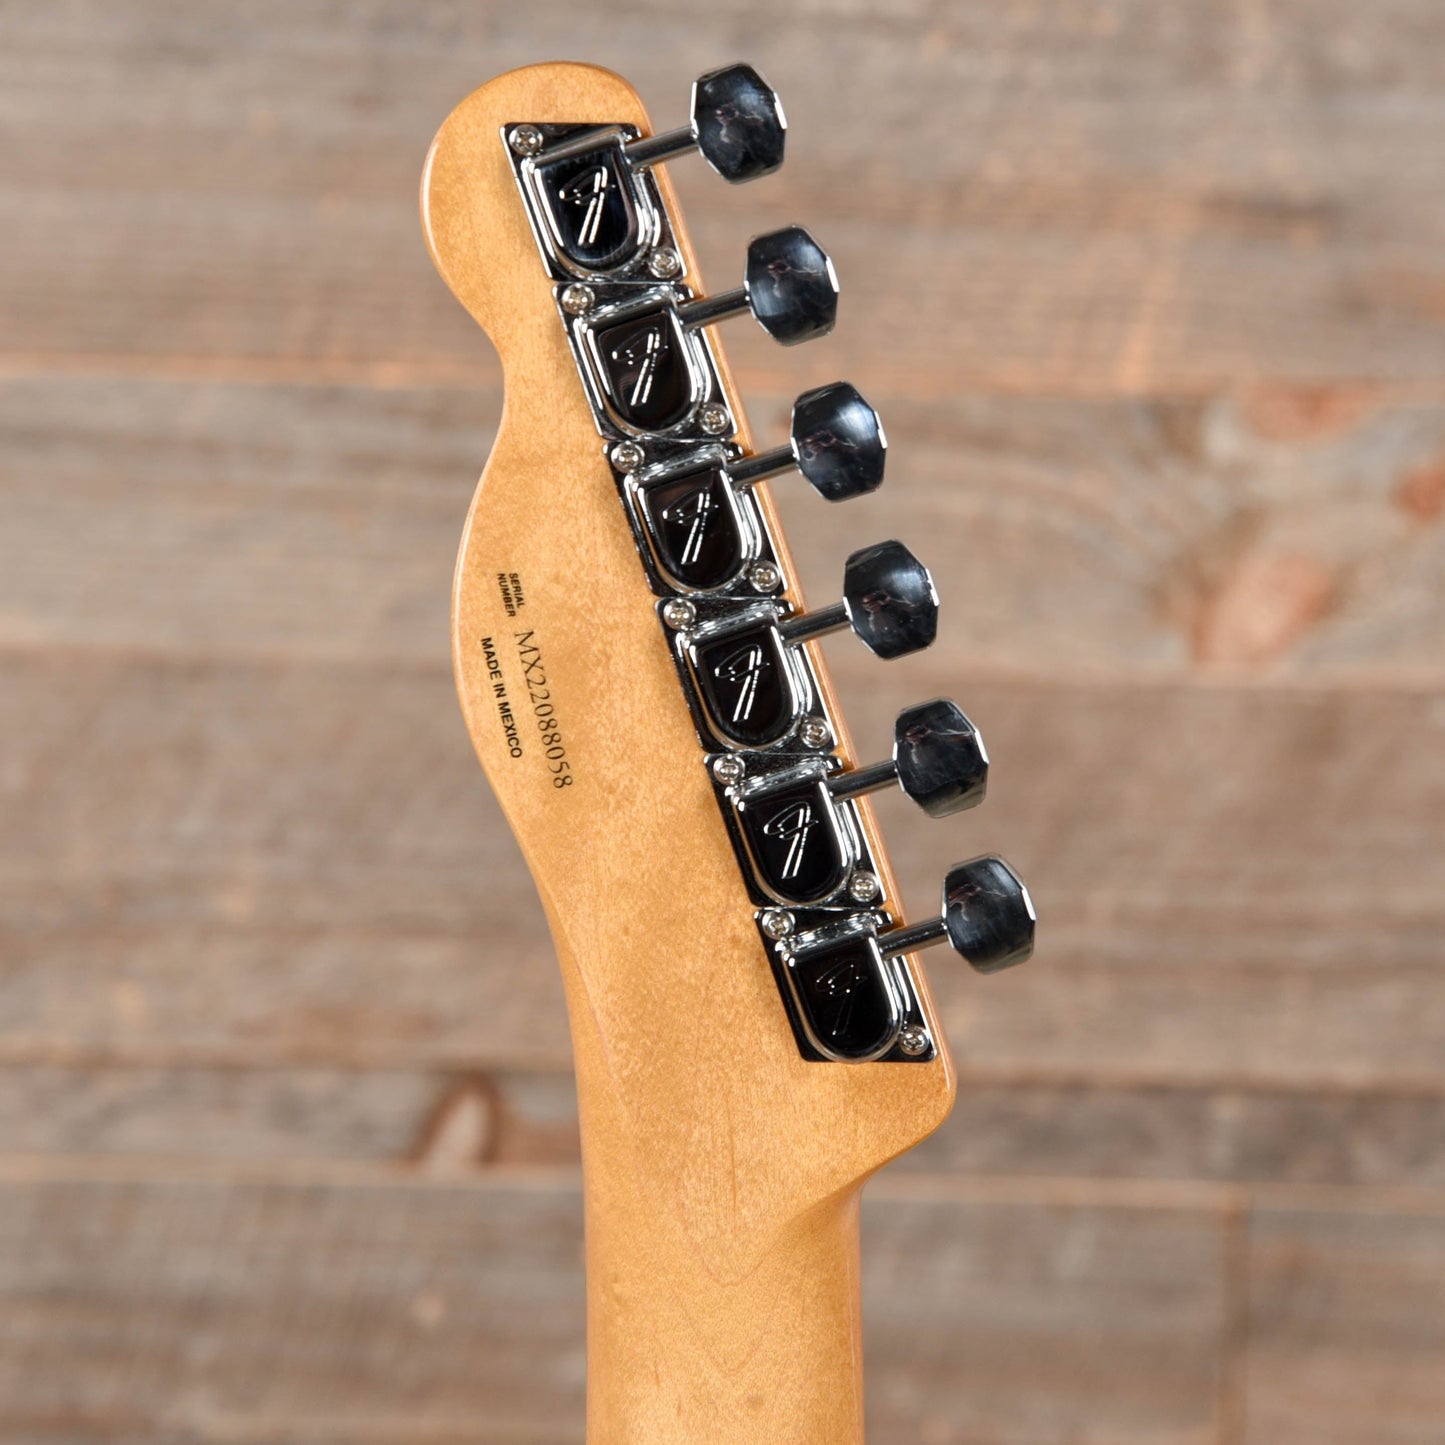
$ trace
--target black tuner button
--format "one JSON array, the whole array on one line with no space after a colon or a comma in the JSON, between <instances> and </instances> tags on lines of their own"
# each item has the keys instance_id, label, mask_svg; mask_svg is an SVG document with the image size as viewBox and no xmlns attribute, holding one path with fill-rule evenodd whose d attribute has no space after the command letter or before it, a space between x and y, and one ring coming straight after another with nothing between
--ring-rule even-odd
<instances>
[{"instance_id":1,"label":"black tuner button","mask_svg":"<svg viewBox=\"0 0 1445 1445\"><path fill-rule=\"evenodd\" d=\"M978 972L988 974L1022 963L1031 956L1034 944L1036 914L1026 885L1004 860L996 856L982 856L951 867L944 883L942 912L938 918L922 924L891 930L877 937L884 955L897 956L945 940Z\"/></svg>"},{"instance_id":2,"label":"black tuner button","mask_svg":"<svg viewBox=\"0 0 1445 1445\"><path fill-rule=\"evenodd\" d=\"M928 569L900 542L892 539L854 552L845 565L843 601L820 611L802 614L779 624L779 631L790 646L848 627L880 658L894 659L928 647L935 640L939 600Z\"/></svg>"},{"instance_id":3,"label":"black tuner button","mask_svg":"<svg viewBox=\"0 0 1445 1445\"><path fill-rule=\"evenodd\" d=\"M943 893L944 918L950 945L980 973L993 973L1025 961L1032 954L1036 920L1032 902L1025 884L1005 861L995 856L985 856L951 868L946 878Z\"/></svg>"},{"instance_id":4,"label":"black tuner button","mask_svg":"<svg viewBox=\"0 0 1445 1445\"><path fill-rule=\"evenodd\" d=\"M848 879L854 851L823 779L742 795L736 801L736 813L758 881L779 902L802 904L817 903L836 893Z\"/></svg>"},{"instance_id":5,"label":"black tuner button","mask_svg":"<svg viewBox=\"0 0 1445 1445\"><path fill-rule=\"evenodd\" d=\"M630 142L623 149L633 166L651 166L696 149L716 172L730 182L739 183L770 174L784 163L786 121L777 95L750 65L736 64L705 73L694 82L690 125Z\"/></svg>"},{"instance_id":6,"label":"black tuner button","mask_svg":"<svg viewBox=\"0 0 1445 1445\"><path fill-rule=\"evenodd\" d=\"M727 468L736 484L746 487L795 468L827 501L841 501L874 491L883 481L887 442L877 412L850 383L839 381L802 393L793 404L789 445L739 459Z\"/></svg>"},{"instance_id":7,"label":"black tuner button","mask_svg":"<svg viewBox=\"0 0 1445 1445\"><path fill-rule=\"evenodd\" d=\"M804 228L793 226L756 238L749 244L744 289L756 320L774 339L788 346L830 333L835 324L839 286L829 257Z\"/></svg>"},{"instance_id":8,"label":"black tuner button","mask_svg":"<svg viewBox=\"0 0 1445 1445\"><path fill-rule=\"evenodd\" d=\"M895 784L928 815L939 819L978 805L985 796L989 761L979 733L957 704L945 699L937 699L904 709L895 720L893 755L890 760L837 775L826 783L832 797L845 799Z\"/></svg>"},{"instance_id":9,"label":"black tuner button","mask_svg":"<svg viewBox=\"0 0 1445 1445\"><path fill-rule=\"evenodd\" d=\"M711 167L727 181L739 184L779 170L784 160L786 121L779 98L752 66L737 64L705 73L694 83L692 99L692 127L699 151Z\"/></svg>"},{"instance_id":10,"label":"black tuner button","mask_svg":"<svg viewBox=\"0 0 1445 1445\"><path fill-rule=\"evenodd\" d=\"M691 329L714 324L750 310L763 328L780 343L790 346L830 332L836 319L838 283L829 257L802 227L792 226L755 238L749 244L744 285L731 291L682 303L676 308L683 324Z\"/></svg>"},{"instance_id":11,"label":"black tuner button","mask_svg":"<svg viewBox=\"0 0 1445 1445\"><path fill-rule=\"evenodd\" d=\"M727 475L722 466L711 466L646 484L637 493L657 559L664 570L686 588L702 591L718 588L738 573L745 559L743 537Z\"/></svg>"}]
</instances>

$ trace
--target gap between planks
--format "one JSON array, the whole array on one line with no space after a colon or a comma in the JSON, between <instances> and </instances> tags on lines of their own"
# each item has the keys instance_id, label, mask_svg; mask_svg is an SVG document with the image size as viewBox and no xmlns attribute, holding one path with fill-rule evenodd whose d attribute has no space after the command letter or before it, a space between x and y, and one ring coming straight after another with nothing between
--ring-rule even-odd
<instances>
[{"instance_id":1,"label":"gap between planks","mask_svg":"<svg viewBox=\"0 0 1445 1445\"><path fill-rule=\"evenodd\" d=\"M1025 669L974 661L966 676L968 684L1030 688L1044 694L1070 689L1144 693L1172 691L1210 693L1233 692L1298 697L1372 696L1424 697L1445 694L1445 684L1433 673L1355 671L1339 677L1277 673L1244 667L1184 668L1174 673L1145 670L1081 669L1068 673L1055 669L1046 677ZM398 653L346 654L320 651L207 647L190 650L125 643L93 643L77 638L0 637L0 662L90 657L216 671L231 667L315 668L345 673L386 672L421 678L451 677L453 665L443 654L433 658Z\"/></svg>"},{"instance_id":2,"label":"gap between planks","mask_svg":"<svg viewBox=\"0 0 1445 1445\"><path fill-rule=\"evenodd\" d=\"M497 388L501 383L500 367L492 356L469 362L447 359L399 362L339 358L231 357L105 353L28 353L0 351L0 380L76 377L167 380L177 384L224 383L259 386L324 387L342 385L379 390ZM1365 376L1335 376L1317 383L1285 376L1260 378L1244 385L1224 381L1170 382L1146 379L1137 384L1102 378L1074 380L1050 379L1046 386L1029 377L1004 373L950 373L946 376L925 372L903 377L904 384L880 390L875 382L869 392L876 401L952 401L960 396L1041 397L1104 402L1133 400L1180 401L1250 393L1277 388L1294 391L1367 390L1378 405L1445 404L1445 379L1403 380ZM786 392L796 381L791 372L753 367L738 372L740 390L751 393Z\"/></svg>"},{"instance_id":3,"label":"gap between planks","mask_svg":"<svg viewBox=\"0 0 1445 1445\"><path fill-rule=\"evenodd\" d=\"M69 1047L49 1041L35 1044L0 1040L0 1069L41 1067L103 1071L200 1069L232 1073L260 1073L307 1067L345 1074L403 1071L432 1077L442 1086L507 1073L547 1078L570 1072L567 1057L539 1058L535 1051L513 1056L500 1053L481 1058L436 1056L420 1060L384 1049L341 1052L331 1048L276 1048L259 1057L255 1050L219 1048L180 1051L164 1048L128 1047L123 1053L83 1046ZM954 1060L960 1091L971 1086L1149 1092L1224 1092L1293 1098L1328 1097L1332 1098L1445 1099L1445 1076L1394 1077L1276 1076L1243 1072L1195 1073L1142 1069L980 1065ZM405 936L416 937L416 930L404 930Z\"/></svg>"},{"instance_id":4,"label":"gap between planks","mask_svg":"<svg viewBox=\"0 0 1445 1445\"><path fill-rule=\"evenodd\" d=\"M1232 1184L1190 1180L1151 1180L1042 1176L952 1176L882 1172L867 1184L868 1199L879 1201L1031 1205L1109 1210L1153 1210L1216 1215L1226 1224L1254 1211L1401 1216L1445 1219L1445 1190L1358 1185ZM483 1167L464 1173L429 1175L415 1164L324 1160L270 1161L204 1161L192 1157L0 1154L0 1187L55 1183L145 1183L163 1179L170 1182L261 1187L395 1189L487 1194L532 1192L581 1194L581 1166L511 1164Z\"/></svg>"}]
</instances>

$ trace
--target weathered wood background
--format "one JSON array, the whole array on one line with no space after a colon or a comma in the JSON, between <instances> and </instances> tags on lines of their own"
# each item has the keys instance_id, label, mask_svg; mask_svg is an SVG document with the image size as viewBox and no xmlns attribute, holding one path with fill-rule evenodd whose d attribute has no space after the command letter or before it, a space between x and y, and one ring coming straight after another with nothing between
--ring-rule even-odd
<instances>
[{"instance_id":1,"label":"weathered wood background","mask_svg":"<svg viewBox=\"0 0 1445 1445\"><path fill-rule=\"evenodd\" d=\"M674 167L711 276L732 275L748 234L797 217L831 247L846 287L842 325L826 343L783 353L742 325L729 340L759 431L774 434L799 388L846 374L880 404L894 447L886 493L837 511L786 498L806 583L820 594L848 546L879 533L921 539L947 590L942 644L887 674L843 643L833 657L859 739L881 741L896 704L947 690L981 722L997 764L987 809L932 828L892 805L884 819L916 909L952 854L997 846L1032 879L1046 924L1035 964L986 984L932 963L964 1078L952 1124L871 1188L865 1226L871 1438L884 1445L1440 1445L1445 1432L1445 20L1438 0L765 0L494 4L425 0L0 0L0 1424L9 1442L522 1445L578 1440L583 1381L576 1139L560 991L531 886L472 760L450 689L445 617L453 548L501 403L495 356L431 271L416 225L417 172L432 131L456 99L500 69L558 55L606 62L633 77L663 123L682 114L691 75L726 58L752 57L783 92L794 129L783 176L733 191L695 163Z\"/></svg>"}]
</instances>

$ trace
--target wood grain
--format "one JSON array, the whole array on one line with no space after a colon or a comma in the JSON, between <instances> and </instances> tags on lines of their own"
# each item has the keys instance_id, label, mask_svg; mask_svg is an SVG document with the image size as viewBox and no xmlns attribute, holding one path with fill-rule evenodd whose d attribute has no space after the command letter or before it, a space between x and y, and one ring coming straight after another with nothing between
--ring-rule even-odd
<instances>
[{"instance_id":1,"label":"wood grain","mask_svg":"<svg viewBox=\"0 0 1445 1445\"><path fill-rule=\"evenodd\" d=\"M845 507L827 507L794 478L776 486L804 589L823 598L837 591L842 558L864 537L898 535L911 542L939 576L947 621L928 664L942 672L1061 680L1218 678L1423 687L1445 686L1445 527L1429 503L1428 480L1445 455L1445 408L1354 393L1263 392L1202 402L996 397L890 403L882 408L891 444L888 486ZM25 378L0 381L0 496L8 519L0 550L0 645L129 647L169 654L438 662L444 656L444 589L469 488L490 446L501 402L499 389L253 386L128 379ZM791 398L767 391L755 403L760 441L784 436ZM840 680L872 686L880 668L859 648L834 648ZM819 347L812 378L845 364Z\"/></svg>"},{"instance_id":2,"label":"wood grain","mask_svg":"<svg viewBox=\"0 0 1445 1445\"><path fill-rule=\"evenodd\" d=\"M1264 1211L1252 1221L1250 1239L1251 1280L1247 1431L1249 1445L1423 1445L1438 1440L1445 1408L1445 1216L1437 1207L1420 1213L1308 1211Z\"/></svg>"},{"instance_id":3,"label":"wood grain","mask_svg":"<svg viewBox=\"0 0 1445 1445\"><path fill-rule=\"evenodd\" d=\"M578 1439L582 1413L580 1202L574 1189L538 1180L439 1186L373 1182L227 1183L192 1177L132 1177L38 1168L0 1184L0 1424L7 1441L390 1441L517 1445ZM881 1197L867 1206L865 1288L875 1373L868 1437L882 1445L986 1438L1007 1445L1071 1439L1071 1423L1088 1410L1092 1438L1128 1445L1207 1440L1215 1408L1214 1342L1221 1327L1218 1222L1207 1213L1044 1203L1024 1187L1013 1199Z\"/></svg>"},{"instance_id":4,"label":"wood grain","mask_svg":"<svg viewBox=\"0 0 1445 1445\"><path fill-rule=\"evenodd\" d=\"M0 1431L17 1445L576 1441L581 1427L580 1198L566 1170L577 1150L564 1009L539 906L470 757L445 674L445 584L461 519L501 408L498 358L432 274L415 238L414 179L437 119L488 74L562 50L623 69L665 123L682 118L690 76L734 56L755 60L783 92L792 126L783 176L735 191L694 161L671 166L710 278L726 283L750 234L799 219L838 257L842 324L828 342L784 353L743 322L726 334L761 441L779 438L792 394L838 374L877 400L893 443L886 491L836 511L778 486L803 587L826 597L840 557L869 536L902 534L936 567L946 610L935 656L885 672L842 642L828 652L864 753L909 697L952 692L980 722L996 762L988 807L944 826L888 804L883 821L911 908L922 911L948 858L998 846L1028 870L1044 911L1043 953L1007 996L934 967L966 1087L950 1126L908 1157L865 1217L872 1441L970 1444L1434 1445L1440 1433L1445 884L1439 758L1445 659L1442 17L1431 1L906 3L458 7L449 0L257 0L244 6L77 3L0 6L0 1172Z\"/></svg>"},{"instance_id":5,"label":"wood grain","mask_svg":"<svg viewBox=\"0 0 1445 1445\"><path fill-rule=\"evenodd\" d=\"M446 676L367 668L174 662L94 655L84 662L14 655L0 667L0 728L12 740L0 861L0 1057L36 1061L85 1054L141 1062L300 1060L468 1068L480 1063L566 1064L566 1033L540 909L450 709ZM1445 810L1438 767L1440 702L1428 694L962 686L917 665L911 695L955 692L981 726L998 764L983 811L930 825L897 799L880 810L910 912L922 915L950 858L997 846L1028 872L1051 926L1035 970L1016 973L1008 990L986 989L943 961L931 972L962 1060L970 1069L1065 1079L1413 1084L1437 1078L1445 1017L1438 949L1445 927L1441 851L1428 845ZM895 698L875 691L847 699L863 747L882 745ZM1168 836L1155 826L1160 799L1169 801Z\"/></svg>"},{"instance_id":6,"label":"wood grain","mask_svg":"<svg viewBox=\"0 0 1445 1445\"><path fill-rule=\"evenodd\" d=\"M417 1165L430 1176L463 1178L498 1166L577 1166L580 1157L575 1089L571 1073L497 1068L467 1072L357 1068L153 1066L94 1061L0 1066L0 1144L8 1155L121 1157L138 1162L204 1160L289 1169L306 1161ZM1289 1189L1349 1189L1425 1194L1445 1188L1445 1101L1439 1092L1341 1089L1196 1087L992 1080L965 1076L957 1105L945 1125L898 1161L889 1177L1152 1181L1192 1181Z\"/></svg>"},{"instance_id":7,"label":"wood grain","mask_svg":"<svg viewBox=\"0 0 1445 1445\"><path fill-rule=\"evenodd\" d=\"M697 167L676 167L711 275L732 275L746 235L803 215L835 253L850 298L846 321L860 386L883 393L996 389L1123 391L1208 390L1255 378L1324 381L1375 378L1438 385L1445 367L1440 56L1440 14L1430 0L1396 0L1362 9L1339 0L1287 0L1262 11L1198 1L1163 12L1148 0L1083 10L1062 0L1007 9L988 3L776 7L752 0L722 9L697 1L551 5L544 21L436 0L365 0L338 20L324 0L219 11L170 0L120 7L89 3L19 10L7 26L1 230L7 241L0 295L7 349L22 358L113 358L111 364L309 365L369 373L491 371L485 347L433 281L415 247L411 186L434 121L482 78L561 49L629 73L667 124L682 118L688 77L722 57L745 51L785 94L793 128L786 174L739 195ZM816 379L808 363L740 330L735 353L747 385L785 374L793 391Z\"/></svg>"}]
</instances>

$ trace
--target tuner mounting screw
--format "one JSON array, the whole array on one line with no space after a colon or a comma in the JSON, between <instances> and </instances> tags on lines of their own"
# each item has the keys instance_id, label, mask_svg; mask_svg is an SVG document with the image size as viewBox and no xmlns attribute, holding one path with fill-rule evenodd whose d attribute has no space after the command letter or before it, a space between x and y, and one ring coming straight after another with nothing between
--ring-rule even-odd
<instances>
[{"instance_id":1,"label":"tuner mounting screw","mask_svg":"<svg viewBox=\"0 0 1445 1445\"><path fill-rule=\"evenodd\" d=\"M591 310L595 301L595 296L591 287L580 283L572 283L565 287L561 294L561 305L569 315L580 316Z\"/></svg>"},{"instance_id":2,"label":"tuner mounting screw","mask_svg":"<svg viewBox=\"0 0 1445 1445\"><path fill-rule=\"evenodd\" d=\"M659 246L650 253L648 260L648 270L656 279L667 280L676 277L682 270L681 259L676 251L666 246Z\"/></svg>"},{"instance_id":3,"label":"tuner mounting screw","mask_svg":"<svg viewBox=\"0 0 1445 1445\"><path fill-rule=\"evenodd\" d=\"M508 141L512 150L518 154L527 157L537 154L544 144L543 134L536 126L529 124L522 124L513 127L509 134Z\"/></svg>"},{"instance_id":4,"label":"tuner mounting screw","mask_svg":"<svg viewBox=\"0 0 1445 1445\"><path fill-rule=\"evenodd\" d=\"M857 903L870 903L880 895L880 882L875 875L865 870L859 870L852 874L848 883L848 894Z\"/></svg>"},{"instance_id":5,"label":"tuner mounting screw","mask_svg":"<svg viewBox=\"0 0 1445 1445\"><path fill-rule=\"evenodd\" d=\"M927 1031L919 1025L911 1024L900 1030L897 1041L900 1049L906 1054L916 1056L926 1053L931 1045Z\"/></svg>"},{"instance_id":6,"label":"tuner mounting screw","mask_svg":"<svg viewBox=\"0 0 1445 1445\"><path fill-rule=\"evenodd\" d=\"M762 931L768 938L776 941L787 937L792 933L794 925L793 916L788 911L780 909L767 909L759 916L759 923Z\"/></svg>"},{"instance_id":7,"label":"tuner mounting screw","mask_svg":"<svg viewBox=\"0 0 1445 1445\"><path fill-rule=\"evenodd\" d=\"M699 422L703 430L710 434L719 435L728 431L731 426L731 419L726 407L718 403L710 403L702 407L699 416Z\"/></svg>"},{"instance_id":8,"label":"tuner mounting screw","mask_svg":"<svg viewBox=\"0 0 1445 1445\"><path fill-rule=\"evenodd\" d=\"M730 754L725 754L716 758L712 766L712 772L715 779L724 786L732 786L741 781L745 772L745 765L740 757Z\"/></svg>"},{"instance_id":9,"label":"tuner mounting screw","mask_svg":"<svg viewBox=\"0 0 1445 1445\"><path fill-rule=\"evenodd\" d=\"M667 601L662 608L663 621L674 630L681 630L691 625L696 620L696 610L693 604L685 598L674 598Z\"/></svg>"},{"instance_id":10,"label":"tuner mounting screw","mask_svg":"<svg viewBox=\"0 0 1445 1445\"><path fill-rule=\"evenodd\" d=\"M759 592L767 593L777 590L781 584L781 573L777 566L770 562L763 561L754 564L748 571L748 579L753 588Z\"/></svg>"},{"instance_id":11,"label":"tuner mounting screw","mask_svg":"<svg viewBox=\"0 0 1445 1445\"><path fill-rule=\"evenodd\" d=\"M830 731L824 719L817 716L808 716L803 719L799 726L799 736L804 745L811 748L823 748L830 742Z\"/></svg>"},{"instance_id":12,"label":"tuner mounting screw","mask_svg":"<svg viewBox=\"0 0 1445 1445\"><path fill-rule=\"evenodd\" d=\"M612 465L620 472L629 473L636 471L644 462L646 456L640 446L630 441L622 441L613 446L609 454Z\"/></svg>"}]
</instances>

